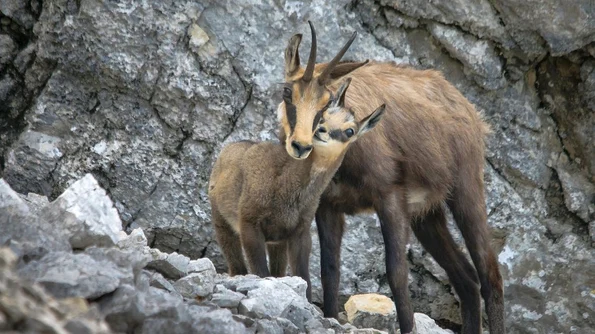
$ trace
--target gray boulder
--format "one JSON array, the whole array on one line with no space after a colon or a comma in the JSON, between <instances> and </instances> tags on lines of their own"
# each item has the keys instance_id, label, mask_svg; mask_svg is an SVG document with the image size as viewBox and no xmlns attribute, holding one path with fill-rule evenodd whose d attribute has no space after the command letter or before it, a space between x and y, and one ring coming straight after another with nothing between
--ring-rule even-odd
<instances>
[{"instance_id":1,"label":"gray boulder","mask_svg":"<svg viewBox=\"0 0 595 334\"><path fill-rule=\"evenodd\" d=\"M18 277L13 270L18 257L7 248L0 248L0 300L0 331L8 333L12 331L22 333L70 333L107 334L112 332L101 316L96 307L90 306L83 298L72 298L61 300L57 300L48 295L38 284L30 284Z\"/></svg>"},{"instance_id":2,"label":"gray boulder","mask_svg":"<svg viewBox=\"0 0 595 334\"><path fill-rule=\"evenodd\" d=\"M215 286L214 292L209 300L216 305L223 308L229 308L236 309L236 312L239 304L242 299L247 298L244 294L237 292L231 290L220 284Z\"/></svg>"},{"instance_id":3,"label":"gray boulder","mask_svg":"<svg viewBox=\"0 0 595 334\"><path fill-rule=\"evenodd\" d=\"M54 201L44 209L41 215L42 219L58 223L56 227L65 229L72 247L79 249L84 249L90 246L113 246L119 241L122 224L117 211L110 199L91 174L87 174L82 178L75 182Z\"/></svg>"},{"instance_id":4,"label":"gray boulder","mask_svg":"<svg viewBox=\"0 0 595 334\"><path fill-rule=\"evenodd\" d=\"M4 245L8 246L16 253L20 259L27 261L39 258L51 251L57 251L70 252L71 248L67 238L57 229L45 220L39 218L34 214L37 209L33 209L2 179L0 179L0 229L2 232L0 235L0 245Z\"/></svg>"},{"instance_id":5,"label":"gray boulder","mask_svg":"<svg viewBox=\"0 0 595 334\"><path fill-rule=\"evenodd\" d=\"M49 293L58 298L79 297L94 299L115 291L120 285L133 283L135 276L135 266L140 270L146 263L142 256L132 253L125 253L116 249L89 248L83 253L51 252L40 259L32 261L18 270L20 276L43 286Z\"/></svg>"},{"instance_id":6,"label":"gray boulder","mask_svg":"<svg viewBox=\"0 0 595 334\"><path fill-rule=\"evenodd\" d=\"M188 266L190 262L190 258L175 252L170 254L161 252L157 249L151 248L146 251L150 254L151 259L147 266L148 269L156 270L168 278L177 279L185 276L188 272Z\"/></svg>"},{"instance_id":7,"label":"gray boulder","mask_svg":"<svg viewBox=\"0 0 595 334\"><path fill-rule=\"evenodd\" d=\"M202 272L192 273L180 279L173 284L174 288L183 296L189 299L193 299L199 297L206 297L210 295L213 291L214 287L214 278L216 273L213 266L213 270L206 270Z\"/></svg>"}]
</instances>

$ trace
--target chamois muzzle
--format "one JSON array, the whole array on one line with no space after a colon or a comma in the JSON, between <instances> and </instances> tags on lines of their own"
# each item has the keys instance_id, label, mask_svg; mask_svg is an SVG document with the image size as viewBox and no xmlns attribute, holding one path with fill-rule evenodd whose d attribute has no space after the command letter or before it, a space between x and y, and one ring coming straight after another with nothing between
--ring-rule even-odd
<instances>
[{"instance_id":1,"label":"chamois muzzle","mask_svg":"<svg viewBox=\"0 0 595 334\"><path fill-rule=\"evenodd\" d=\"M312 149L313 147L312 145L302 146L299 142L295 141L292 141L291 146L294 151L295 155L298 159L307 157Z\"/></svg>"}]
</instances>

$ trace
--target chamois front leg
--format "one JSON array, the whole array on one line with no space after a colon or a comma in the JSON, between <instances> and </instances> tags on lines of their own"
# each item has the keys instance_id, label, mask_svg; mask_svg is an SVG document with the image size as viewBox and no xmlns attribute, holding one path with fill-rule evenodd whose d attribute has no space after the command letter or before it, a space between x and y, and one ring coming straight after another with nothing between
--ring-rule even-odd
<instances>
[{"instance_id":1,"label":"chamois front leg","mask_svg":"<svg viewBox=\"0 0 595 334\"><path fill-rule=\"evenodd\" d=\"M311 302L311 284L309 272L309 258L311 251L311 237L309 228L309 224L307 224L294 236L288 241L289 258L293 276L298 276L305 280L307 284L307 288L306 293L308 301Z\"/></svg>"},{"instance_id":2,"label":"chamois front leg","mask_svg":"<svg viewBox=\"0 0 595 334\"><path fill-rule=\"evenodd\" d=\"M228 271L231 276L240 275L246 275L248 272L245 264L239 235L235 232L219 213L215 205L212 205L212 218L217 241L222 250L222 251L227 263Z\"/></svg>"},{"instance_id":3,"label":"chamois front leg","mask_svg":"<svg viewBox=\"0 0 595 334\"><path fill-rule=\"evenodd\" d=\"M277 277L282 277L286 275L287 263L287 242L285 241L274 243L267 243L267 251L269 258L269 266L272 276Z\"/></svg>"},{"instance_id":4,"label":"chamois front leg","mask_svg":"<svg viewBox=\"0 0 595 334\"><path fill-rule=\"evenodd\" d=\"M340 251L345 222L343 213L334 210L332 206L321 199L319 206L316 213L316 222L319 238L320 245L321 279L323 290L323 311L325 317L329 317L338 318L339 307L338 304L338 295L340 279Z\"/></svg>"},{"instance_id":5,"label":"chamois front leg","mask_svg":"<svg viewBox=\"0 0 595 334\"><path fill-rule=\"evenodd\" d=\"M395 302L400 329L402 334L414 333L414 319L408 286L408 267L406 253L406 245L408 241L410 232L409 222L407 214L406 200L403 191L394 191L382 197L382 202L379 202L375 208L381 224L381 229L385 245L385 254L386 270L390 288Z\"/></svg>"},{"instance_id":6,"label":"chamois front leg","mask_svg":"<svg viewBox=\"0 0 595 334\"><path fill-rule=\"evenodd\" d=\"M244 249L251 273L252 273L261 277L267 277L271 276L267 264L266 255L265 238L263 233L257 224L253 224L252 222L242 221L240 225L241 233L241 243Z\"/></svg>"}]
</instances>

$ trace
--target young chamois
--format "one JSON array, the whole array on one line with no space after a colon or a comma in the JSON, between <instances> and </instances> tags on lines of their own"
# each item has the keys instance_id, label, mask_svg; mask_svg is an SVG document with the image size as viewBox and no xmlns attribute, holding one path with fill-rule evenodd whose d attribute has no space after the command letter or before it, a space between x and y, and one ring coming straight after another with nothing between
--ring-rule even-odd
<instances>
[{"instance_id":1,"label":"young chamois","mask_svg":"<svg viewBox=\"0 0 595 334\"><path fill-rule=\"evenodd\" d=\"M448 274L451 283L461 300L462 332L476 334L482 331L480 297L484 299L491 333L505 334L503 287L496 255L490 245L483 184L484 138L489 129L471 103L436 70L418 70L388 62L339 62L355 38L355 33L330 63L316 64L316 34L310 22L312 44L309 59L305 69L301 67L298 50L302 35L293 35L285 52L285 77L284 98L277 109L281 120L280 139L289 155L295 159L306 159L318 149L311 149L313 137L311 131L316 115L328 102L337 86L337 80L348 74L353 79L345 103L360 120L370 105L386 103L386 116L374 132L353 144L346 153L343 163L321 198L316 214L321 252L321 276L324 295L323 313L328 317L338 317L337 299L340 274L340 248L344 227L344 215L374 210L379 218L384 241L387 277L396 305L401 333L415 332L413 313L408 288L408 269L406 248L412 228L418 240ZM457 246L447 228L445 212L447 206L450 210L463 236L473 262L473 267Z\"/></svg>"},{"instance_id":2,"label":"young chamois","mask_svg":"<svg viewBox=\"0 0 595 334\"><path fill-rule=\"evenodd\" d=\"M295 160L287 155L283 146L277 142L266 142L258 143L244 141L230 144L222 150L213 168L209 183L209 196L217 241L222 249L228 265L230 275L242 275L247 273L242 252L243 247L251 272L261 277L274 276L279 277L285 275L288 256L293 275L301 276L307 283L307 298L311 302L311 286L309 276L309 257L311 249L310 227L321 195L340 165L349 146L378 123L384 111L384 104L360 121L355 121L353 112L344 107L345 93L351 80L347 79L340 88L335 99L329 100L326 108L321 109L317 120L310 128L314 138L312 144L315 150L307 159ZM267 266L265 244L270 260L270 272Z\"/></svg>"}]
</instances>

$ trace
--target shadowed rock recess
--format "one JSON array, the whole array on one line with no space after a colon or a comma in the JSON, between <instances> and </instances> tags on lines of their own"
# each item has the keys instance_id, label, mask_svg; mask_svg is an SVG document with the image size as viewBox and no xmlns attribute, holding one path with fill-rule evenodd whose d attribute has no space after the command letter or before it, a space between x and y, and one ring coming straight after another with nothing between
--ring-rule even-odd
<instances>
[{"instance_id":1,"label":"shadowed rock recess","mask_svg":"<svg viewBox=\"0 0 595 334\"><path fill-rule=\"evenodd\" d=\"M269 332L340 328L338 324L322 320L312 307L280 297L269 307L268 292L291 290L290 280L228 280L214 274L213 268L222 273L226 266L213 236L206 187L211 165L224 143L241 139L274 140L285 44L293 33L304 32L303 58L309 47L306 19L313 20L319 35L318 61L328 61L354 30L360 34L345 58L391 60L421 68L437 68L476 105L492 128L485 167L489 220L505 283L507 327L510 333L586 333L595 328L595 145L595 4L590 0L434 0L313 1L307 4L296 1L198 1L0 0L0 172L2 193L11 189L28 197L0 197L0 243L16 251L18 273L37 282L56 298L84 298L91 303L88 313L60 317L56 326L87 326L97 333L105 329L103 317L113 331L157 332L176 324L181 332L225 326L229 333L240 327ZM382 236L375 216L349 217L342 249L341 303L357 293L391 294L385 276ZM456 331L459 327L458 303L444 273L412 237L409 250L410 286L415 310ZM314 302L321 302L317 237L313 226L312 280ZM11 328L13 316L0 307L0 329ZM56 314L45 317L17 324L37 327ZM193 263L207 257L213 263ZM11 271L3 261L1 273ZM101 200L109 197L116 208Z\"/></svg>"}]
</instances>

